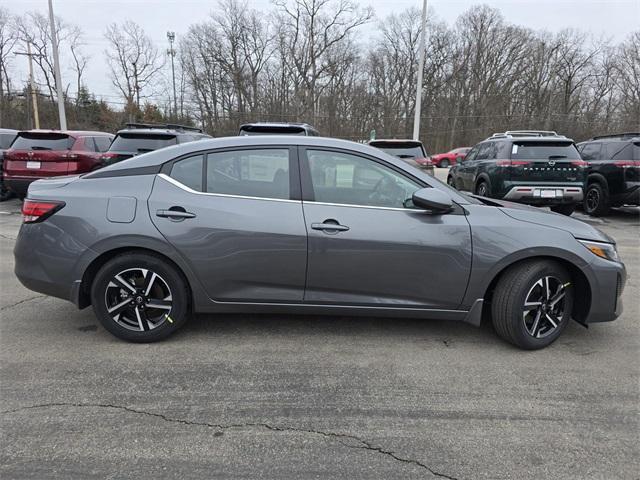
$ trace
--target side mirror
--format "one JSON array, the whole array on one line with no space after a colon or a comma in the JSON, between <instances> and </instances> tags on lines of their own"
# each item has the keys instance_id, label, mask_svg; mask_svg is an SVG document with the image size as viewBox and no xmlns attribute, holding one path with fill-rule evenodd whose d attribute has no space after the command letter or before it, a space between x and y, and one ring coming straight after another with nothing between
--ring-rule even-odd
<instances>
[{"instance_id":1,"label":"side mirror","mask_svg":"<svg viewBox=\"0 0 640 480\"><path fill-rule=\"evenodd\" d=\"M450 212L453 208L453 201L446 193L436 188L423 188L413 193L412 202L416 207L431 211L435 213L441 214Z\"/></svg>"}]
</instances>

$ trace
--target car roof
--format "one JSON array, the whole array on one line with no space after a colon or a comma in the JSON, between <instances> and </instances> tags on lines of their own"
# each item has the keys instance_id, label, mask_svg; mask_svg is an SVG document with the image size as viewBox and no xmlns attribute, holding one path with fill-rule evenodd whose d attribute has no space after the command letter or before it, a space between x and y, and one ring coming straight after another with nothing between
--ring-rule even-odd
<instances>
[{"instance_id":1,"label":"car roof","mask_svg":"<svg viewBox=\"0 0 640 480\"><path fill-rule=\"evenodd\" d=\"M316 130L314 127L307 123L291 122L248 122L240 126L240 130L244 127L252 126L271 127L269 126L276 127L288 127L286 126L309 128Z\"/></svg>"},{"instance_id":2,"label":"car roof","mask_svg":"<svg viewBox=\"0 0 640 480\"><path fill-rule=\"evenodd\" d=\"M48 134L46 133L65 134L71 136L80 136L84 135L95 136L113 136L112 133L96 131L72 130L65 130L43 129L33 129L29 130L22 130L18 133L41 133Z\"/></svg>"},{"instance_id":3,"label":"car roof","mask_svg":"<svg viewBox=\"0 0 640 480\"><path fill-rule=\"evenodd\" d=\"M367 144L372 145L379 143L390 143L388 144L400 143L404 144L411 143L418 145L422 145L422 142L420 140L408 139L399 139L393 138L395 139L378 139L370 140Z\"/></svg>"},{"instance_id":4,"label":"car roof","mask_svg":"<svg viewBox=\"0 0 640 480\"><path fill-rule=\"evenodd\" d=\"M147 129L141 128L126 128L117 131L116 136L124 133L129 134L138 134L146 136L151 135L173 135L175 136L183 134L187 134L187 132L179 130L171 129L163 129L151 128ZM201 135L200 133L196 132L188 132L189 135Z\"/></svg>"},{"instance_id":5,"label":"car roof","mask_svg":"<svg viewBox=\"0 0 640 480\"><path fill-rule=\"evenodd\" d=\"M622 141L637 141L640 137L640 133L632 132L625 133L613 134L607 135L595 136L592 138L579 143L593 142L596 141L600 142L615 141L619 142Z\"/></svg>"},{"instance_id":6,"label":"car roof","mask_svg":"<svg viewBox=\"0 0 640 480\"><path fill-rule=\"evenodd\" d=\"M515 137L490 137L478 143L483 143L489 141L496 141L517 143L520 142L535 142L546 143L550 142L571 143L575 142L570 138L563 136L530 136L532 137L524 136L519 136Z\"/></svg>"},{"instance_id":7,"label":"car roof","mask_svg":"<svg viewBox=\"0 0 640 480\"><path fill-rule=\"evenodd\" d=\"M20 131L18 130L12 129L0 128L0 134L16 134Z\"/></svg>"},{"instance_id":8,"label":"car roof","mask_svg":"<svg viewBox=\"0 0 640 480\"><path fill-rule=\"evenodd\" d=\"M213 138L166 147L133 157L84 175L85 179L126 175L126 171L132 171L132 174L155 174L154 168L182 156L218 149L252 147L277 147L304 146L308 147L344 149L353 152L380 158L399 169L404 170L434 187L446 189L458 203L468 204L469 200L455 191L449 192L450 187L437 180L433 185L433 177L410 165L406 162L379 149L362 143L326 137L281 135L267 135L263 136L236 136Z\"/></svg>"}]
</instances>

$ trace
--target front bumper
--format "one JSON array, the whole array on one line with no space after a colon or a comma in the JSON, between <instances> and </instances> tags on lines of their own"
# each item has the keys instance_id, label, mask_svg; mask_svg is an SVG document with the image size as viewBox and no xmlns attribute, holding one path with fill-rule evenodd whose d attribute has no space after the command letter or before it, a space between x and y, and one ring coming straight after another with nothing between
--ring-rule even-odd
<instances>
[{"instance_id":1,"label":"front bumper","mask_svg":"<svg viewBox=\"0 0 640 480\"><path fill-rule=\"evenodd\" d=\"M591 305L587 316L584 320L584 323L595 323L612 321L619 317L623 312L622 295L627 278L626 269L623 263L596 258L590 265L588 276L591 289Z\"/></svg>"},{"instance_id":2,"label":"front bumper","mask_svg":"<svg viewBox=\"0 0 640 480\"><path fill-rule=\"evenodd\" d=\"M518 185L512 187L502 199L511 201L536 205L553 205L578 203L582 201L584 196L582 187L568 186L522 185Z\"/></svg>"}]
</instances>

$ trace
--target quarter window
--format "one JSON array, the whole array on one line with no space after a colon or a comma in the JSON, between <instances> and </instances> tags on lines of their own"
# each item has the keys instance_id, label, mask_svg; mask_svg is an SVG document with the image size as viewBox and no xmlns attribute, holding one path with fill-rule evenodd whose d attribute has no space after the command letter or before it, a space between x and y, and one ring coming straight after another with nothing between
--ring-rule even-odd
<instances>
[{"instance_id":1,"label":"quarter window","mask_svg":"<svg viewBox=\"0 0 640 480\"><path fill-rule=\"evenodd\" d=\"M600 160L601 143L588 143L584 145L584 146L581 152L582 159L586 161Z\"/></svg>"},{"instance_id":2,"label":"quarter window","mask_svg":"<svg viewBox=\"0 0 640 480\"><path fill-rule=\"evenodd\" d=\"M253 149L211 153L207 156L206 181L206 191L212 193L280 199L289 199L290 192L289 177L289 149Z\"/></svg>"},{"instance_id":3,"label":"quarter window","mask_svg":"<svg viewBox=\"0 0 640 480\"><path fill-rule=\"evenodd\" d=\"M203 169L203 155L197 155L180 160L173 165L171 171L170 176L184 185L196 191L202 191Z\"/></svg>"},{"instance_id":4,"label":"quarter window","mask_svg":"<svg viewBox=\"0 0 640 480\"><path fill-rule=\"evenodd\" d=\"M375 161L350 154L316 150L307 150L307 155L315 200L321 202L356 205L401 208L407 205L406 201L411 198L414 192L422 187L417 183Z\"/></svg>"}]
</instances>

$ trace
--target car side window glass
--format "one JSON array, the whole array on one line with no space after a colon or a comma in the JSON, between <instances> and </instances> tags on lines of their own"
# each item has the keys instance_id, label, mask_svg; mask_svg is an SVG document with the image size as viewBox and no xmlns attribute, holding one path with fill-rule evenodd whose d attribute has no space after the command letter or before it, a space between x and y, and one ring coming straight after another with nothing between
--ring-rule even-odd
<instances>
[{"instance_id":1,"label":"car side window glass","mask_svg":"<svg viewBox=\"0 0 640 480\"><path fill-rule=\"evenodd\" d=\"M210 193L280 199L290 199L289 172L289 149L250 149L211 153L207 155L206 178L206 191Z\"/></svg>"},{"instance_id":2,"label":"car side window glass","mask_svg":"<svg viewBox=\"0 0 640 480\"><path fill-rule=\"evenodd\" d=\"M477 156L479 148L479 147L476 146L471 149L464 159L464 161L466 161L475 160Z\"/></svg>"},{"instance_id":3,"label":"car side window glass","mask_svg":"<svg viewBox=\"0 0 640 480\"><path fill-rule=\"evenodd\" d=\"M600 160L601 143L588 143L584 145L584 146L581 152L581 156L583 160L588 161Z\"/></svg>"},{"instance_id":4,"label":"car side window glass","mask_svg":"<svg viewBox=\"0 0 640 480\"><path fill-rule=\"evenodd\" d=\"M92 152L96 152L96 146L93 137L83 137L83 142L84 146L82 150Z\"/></svg>"},{"instance_id":5,"label":"car side window glass","mask_svg":"<svg viewBox=\"0 0 640 480\"><path fill-rule=\"evenodd\" d=\"M101 137L94 137L95 142L97 147L98 152L106 152L110 146L111 140L109 137L103 136L99 136Z\"/></svg>"},{"instance_id":6,"label":"car side window glass","mask_svg":"<svg viewBox=\"0 0 640 480\"><path fill-rule=\"evenodd\" d=\"M484 143L479 146L478 152L476 158L478 160L484 160L489 158L490 152L490 144L488 143Z\"/></svg>"},{"instance_id":7,"label":"car side window glass","mask_svg":"<svg viewBox=\"0 0 640 480\"><path fill-rule=\"evenodd\" d=\"M354 155L344 153L308 149L307 154L315 201L320 202L354 205L400 208L405 208L407 200L411 199L414 192L423 187L397 172L375 161Z\"/></svg>"},{"instance_id":8,"label":"car side window glass","mask_svg":"<svg viewBox=\"0 0 640 480\"><path fill-rule=\"evenodd\" d=\"M203 174L203 166L204 156L200 154L180 160L173 164L170 175L174 179L184 185L196 191L201 192L202 190Z\"/></svg>"},{"instance_id":9,"label":"car side window glass","mask_svg":"<svg viewBox=\"0 0 640 480\"><path fill-rule=\"evenodd\" d=\"M606 146L605 159L618 160L633 160L633 156L632 147L631 143L627 142L609 142Z\"/></svg>"}]
</instances>

